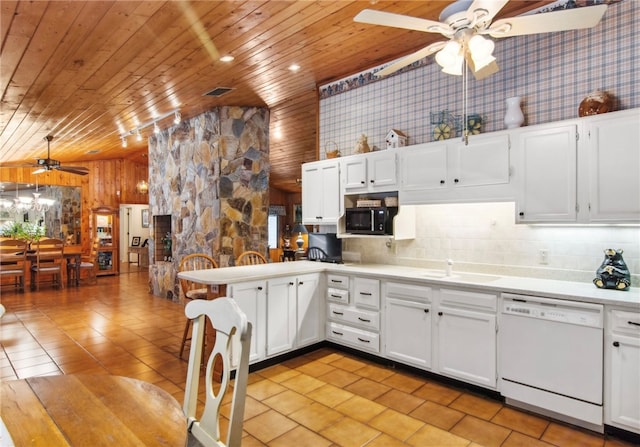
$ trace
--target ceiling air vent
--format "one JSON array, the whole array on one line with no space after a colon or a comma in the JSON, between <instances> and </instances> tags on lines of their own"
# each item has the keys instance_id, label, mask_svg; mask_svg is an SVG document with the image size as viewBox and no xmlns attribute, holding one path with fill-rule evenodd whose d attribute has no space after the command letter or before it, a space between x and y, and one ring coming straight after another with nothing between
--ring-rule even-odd
<instances>
[{"instance_id":1,"label":"ceiling air vent","mask_svg":"<svg viewBox=\"0 0 640 447\"><path fill-rule=\"evenodd\" d=\"M233 88L223 87L217 87L212 90L204 94L204 96L208 96L219 97L233 90Z\"/></svg>"}]
</instances>

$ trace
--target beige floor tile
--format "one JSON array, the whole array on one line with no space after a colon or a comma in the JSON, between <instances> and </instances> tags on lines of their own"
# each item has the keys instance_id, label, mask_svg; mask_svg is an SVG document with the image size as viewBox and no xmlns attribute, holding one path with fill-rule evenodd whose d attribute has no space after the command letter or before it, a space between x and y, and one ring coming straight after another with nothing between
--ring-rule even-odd
<instances>
[{"instance_id":1,"label":"beige floor tile","mask_svg":"<svg viewBox=\"0 0 640 447\"><path fill-rule=\"evenodd\" d=\"M418 430L425 425L424 422L391 409L387 409L380 414L369 421L368 425L397 439L404 441L414 434Z\"/></svg>"},{"instance_id":2,"label":"beige floor tile","mask_svg":"<svg viewBox=\"0 0 640 447\"><path fill-rule=\"evenodd\" d=\"M412 393L425 384L425 380L416 377L406 373L395 373L382 381L382 383L386 385L401 391L408 393Z\"/></svg>"},{"instance_id":3,"label":"beige floor tile","mask_svg":"<svg viewBox=\"0 0 640 447\"><path fill-rule=\"evenodd\" d=\"M281 383L284 386L297 392L301 394L306 394L318 388L319 388L326 384L324 382L313 377L309 376L305 374L301 374L290 379L286 380Z\"/></svg>"},{"instance_id":4,"label":"beige floor tile","mask_svg":"<svg viewBox=\"0 0 640 447\"><path fill-rule=\"evenodd\" d=\"M409 413L425 402L425 400L402 391L395 389L391 389L391 390L377 398L375 401L400 412L405 414Z\"/></svg>"},{"instance_id":5,"label":"beige floor tile","mask_svg":"<svg viewBox=\"0 0 640 447\"><path fill-rule=\"evenodd\" d=\"M293 421L273 410L269 410L248 420L244 421L243 428L246 432L253 436L261 442L268 443L272 440L295 428L298 425Z\"/></svg>"},{"instance_id":6,"label":"beige floor tile","mask_svg":"<svg viewBox=\"0 0 640 447\"><path fill-rule=\"evenodd\" d=\"M340 369L336 369L330 373L323 375L318 377L318 379L341 388L343 388L348 385L360 379L360 376L350 372Z\"/></svg>"},{"instance_id":7,"label":"beige floor tile","mask_svg":"<svg viewBox=\"0 0 640 447\"><path fill-rule=\"evenodd\" d=\"M528 413L513 408L503 407L498 412L490 421L519 432L534 438L539 439L546 429L549 423L548 421Z\"/></svg>"},{"instance_id":8,"label":"beige floor tile","mask_svg":"<svg viewBox=\"0 0 640 447\"><path fill-rule=\"evenodd\" d=\"M551 447L552 445L530 436L514 431L511 432L511 433L501 446L502 447Z\"/></svg>"},{"instance_id":9,"label":"beige floor tile","mask_svg":"<svg viewBox=\"0 0 640 447\"><path fill-rule=\"evenodd\" d=\"M333 366L342 369L346 371L353 372L366 366L368 364L363 361L357 360L353 358L347 357L342 357L330 363Z\"/></svg>"},{"instance_id":10,"label":"beige floor tile","mask_svg":"<svg viewBox=\"0 0 640 447\"><path fill-rule=\"evenodd\" d=\"M345 417L342 413L318 403L314 403L304 407L288 415L293 420L316 432L320 432L323 429Z\"/></svg>"},{"instance_id":11,"label":"beige floor tile","mask_svg":"<svg viewBox=\"0 0 640 447\"><path fill-rule=\"evenodd\" d=\"M269 447L328 447L332 445L331 441L302 426L297 426L296 428L275 439L269 443Z\"/></svg>"},{"instance_id":12,"label":"beige floor tile","mask_svg":"<svg viewBox=\"0 0 640 447\"><path fill-rule=\"evenodd\" d=\"M306 396L331 408L332 408L338 405L354 396L354 394L330 384L326 384L308 393Z\"/></svg>"},{"instance_id":13,"label":"beige floor tile","mask_svg":"<svg viewBox=\"0 0 640 447\"><path fill-rule=\"evenodd\" d=\"M363 378L343 388L346 390L371 400L374 400L391 389L390 387L378 383L366 378Z\"/></svg>"},{"instance_id":14,"label":"beige floor tile","mask_svg":"<svg viewBox=\"0 0 640 447\"><path fill-rule=\"evenodd\" d=\"M384 433L382 433L370 442L366 444L366 447L402 447L407 445L407 444Z\"/></svg>"},{"instance_id":15,"label":"beige floor tile","mask_svg":"<svg viewBox=\"0 0 640 447\"><path fill-rule=\"evenodd\" d=\"M247 386L247 395L252 397L260 401L277 394L282 392L286 390L287 388L270 380L266 379L251 384Z\"/></svg>"},{"instance_id":16,"label":"beige floor tile","mask_svg":"<svg viewBox=\"0 0 640 447\"><path fill-rule=\"evenodd\" d=\"M413 392L412 394L418 397L443 405L448 405L460 396L461 392L443 385L432 382L428 382Z\"/></svg>"},{"instance_id":17,"label":"beige floor tile","mask_svg":"<svg viewBox=\"0 0 640 447\"><path fill-rule=\"evenodd\" d=\"M411 416L442 429L449 430L465 416L465 413L447 407L430 401L427 401L410 413Z\"/></svg>"},{"instance_id":18,"label":"beige floor tile","mask_svg":"<svg viewBox=\"0 0 640 447\"><path fill-rule=\"evenodd\" d=\"M602 437L578 429L551 422L541 438L544 441L560 447L601 447L604 445L604 441Z\"/></svg>"},{"instance_id":19,"label":"beige floor tile","mask_svg":"<svg viewBox=\"0 0 640 447\"><path fill-rule=\"evenodd\" d=\"M337 368L326 363L319 361L313 361L311 362L300 366L295 369L300 372L308 375L314 377L318 377L330 373Z\"/></svg>"},{"instance_id":20,"label":"beige floor tile","mask_svg":"<svg viewBox=\"0 0 640 447\"><path fill-rule=\"evenodd\" d=\"M287 390L283 392L262 401L265 404L279 412L285 415L288 415L306 406L311 405L314 401L292 390Z\"/></svg>"},{"instance_id":21,"label":"beige floor tile","mask_svg":"<svg viewBox=\"0 0 640 447\"><path fill-rule=\"evenodd\" d=\"M367 365L357 370L357 374L362 377L365 377L372 380L377 382L381 382L387 378L395 374L394 371L384 367L376 365Z\"/></svg>"},{"instance_id":22,"label":"beige floor tile","mask_svg":"<svg viewBox=\"0 0 640 447\"><path fill-rule=\"evenodd\" d=\"M358 447L366 445L370 441L378 436L380 432L351 418L345 417L335 423L320 431L321 435L331 440L336 444L343 447Z\"/></svg>"},{"instance_id":23,"label":"beige floor tile","mask_svg":"<svg viewBox=\"0 0 640 447\"><path fill-rule=\"evenodd\" d=\"M360 396L353 396L352 398L336 406L335 409L346 415L356 419L361 422L367 422L384 411L387 407Z\"/></svg>"},{"instance_id":24,"label":"beige floor tile","mask_svg":"<svg viewBox=\"0 0 640 447\"><path fill-rule=\"evenodd\" d=\"M449 405L449 407L486 420L492 419L502 407L502 404L491 399L470 394L464 393Z\"/></svg>"},{"instance_id":25,"label":"beige floor tile","mask_svg":"<svg viewBox=\"0 0 640 447\"><path fill-rule=\"evenodd\" d=\"M469 446L470 442L468 439L452 434L446 431L427 424L416 432L416 433L407 440L407 444L417 447L465 447Z\"/></svg>"},{"instance_id":26,"label":"beige floor tile","mask_svg":"<svg viewBox=\"0 0 640 447\"><path fill-rule=\"evenodd\" d=\"M486 447L493 447L501 445L512 431L503 427L473 416L467 415L457 424L450 430L450 433L469 439Z\"/></svg>"}]
</instances>

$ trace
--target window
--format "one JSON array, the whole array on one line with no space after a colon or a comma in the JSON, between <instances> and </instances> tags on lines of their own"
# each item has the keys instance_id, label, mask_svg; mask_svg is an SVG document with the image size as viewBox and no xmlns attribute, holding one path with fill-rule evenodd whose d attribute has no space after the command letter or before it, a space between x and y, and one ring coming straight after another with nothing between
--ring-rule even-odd
<instances>
[{"instance_id":1,"label":"window","mask_svg":"<svg viewBox=\"0 0 640 447\"><path fill-rule=\"evenodd\" d=\"M279 229L279 216L271 213L268 217L268 246L271 248L279 248L279 235L278 237Z\"/></svg>"}]
</instances>

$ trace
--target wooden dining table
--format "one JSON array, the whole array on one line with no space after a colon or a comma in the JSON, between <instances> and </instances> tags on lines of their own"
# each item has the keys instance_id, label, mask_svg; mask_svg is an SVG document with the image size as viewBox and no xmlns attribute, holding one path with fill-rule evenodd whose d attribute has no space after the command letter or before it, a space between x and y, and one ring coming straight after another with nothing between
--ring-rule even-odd
<instances>
[{"instance_id":1,"label":"wooden dining table","mask_svg":"<svg viewBox=\"0 0 640 447\"><path fill-rule=\"evenodd\" d=\"M185 447L187 442L187 423L181 407L171 395L153 384L135 379L111 375L57 375L5 381L0 385L1 409L0 415L11 440L1 439L0 445L61 447L66 446L120 446L174 446Z\"/></svg>"}]
</instances>

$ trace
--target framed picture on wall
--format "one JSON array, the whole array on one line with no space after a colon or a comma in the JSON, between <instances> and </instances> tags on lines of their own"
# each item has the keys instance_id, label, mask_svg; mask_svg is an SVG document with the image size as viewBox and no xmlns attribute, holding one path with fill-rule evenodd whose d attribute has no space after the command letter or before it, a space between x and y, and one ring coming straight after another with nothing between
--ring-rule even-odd
<instances>
[{"instance_id":1,"label":"framed picture on wall","mask_svg":"<svg viewBox=\"0 0 640 447\"><path fill-rule=\"evenodd\" d=\"M149 209L142 209L141 212L141 222L142 228L149 228Z\"/></svg>"},{"instance_id":2,"label":"framed picture on wall","mask_svg":"<svg viewBox=\"0 0 640 447\"><path fill-rule=\"evenodd\" d=\"M294 223L301 223L302 221L302 205L300 204L294 204L293 214L294 218Z\"/></svg>"},{"instance_id":3,"label":"framed picture on wall","mask_svg":"<svg viewBox=\"0 0 640 447\"><path fill-rule=\"evenodd\" d=\"M136 236L132 238L132 241L131 246L134 247L138 247L140 245L141 237L137 236Z\"/></svg>"},{"instance_id":4,"label":"framed picture on wall","mask_svg":"<svg viewBox=\"0 0 640 447\"><path fill-rule=\"evenodd\" d=\"M145 239L142 245L142 247L147 247L148 245L148 243L149 239Z\"/></svg>"}]
</instances>

